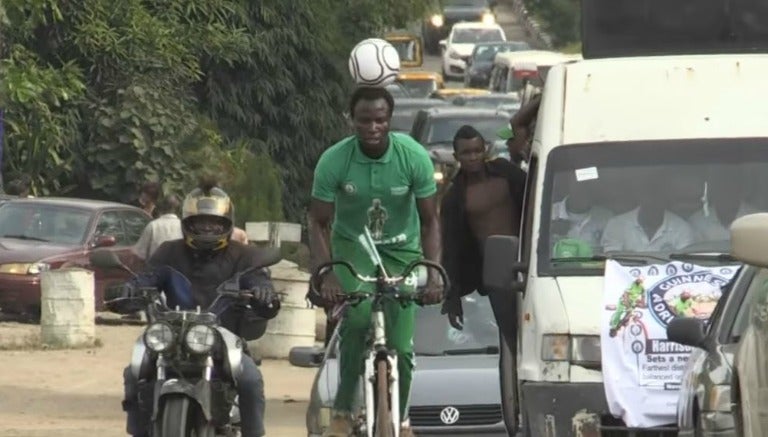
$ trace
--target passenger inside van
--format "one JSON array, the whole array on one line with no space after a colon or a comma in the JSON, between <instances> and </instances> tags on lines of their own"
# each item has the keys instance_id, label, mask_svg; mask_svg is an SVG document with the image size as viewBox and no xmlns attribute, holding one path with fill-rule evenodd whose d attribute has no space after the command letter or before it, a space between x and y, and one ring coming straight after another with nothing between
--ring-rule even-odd
<instances>
[{"instance_id":1,"label":"passenger inside van","mask_svg":"<svg viewBox=\"0 0 768 437\"><path fill-rule=\"evenodd\" d=\"M601 183L599 179L584 180L578 181L575 172L570 172L569 189L565 197L552 205L552 232L554 242L563 238L577 239L595 248L600 246L603 231L609 219L615 215L609 210L596 204L596 195Z\"/></svg>"},{"instance_id":2,"label":"passenger inside van","mask_svg":"<svg viewBox=\"0 0 768 437\"><path fill-rule=\"evenodd\" d=\"M693 214L689 220L691 226L698 241L728 241L730 237L730 224L736 219L745 215L760 212L758 208L752 205L745 200L743 195L747 189L744 172L739 168L732 168L725 171L721 169L708 180L705 186L705 196L706 202L699 211Z\"/></svg>"},{"instance_id":3,"label":"passenger inside van","mask_svg":"<svg viewBox=\"0 0 768 437\"><path fill-rule=\"evenodd\" d=\"M668 209L669 199L664 185L666 181L663 173L651 174L642 185L636 185L636 196L638 207L624 214L619 215L609 220L604 230L601 242L603 252L618 251L648 252L663 251L675 251L690 245L694 242L693 231L688 223Z\"/></svg>"}]
</instances>

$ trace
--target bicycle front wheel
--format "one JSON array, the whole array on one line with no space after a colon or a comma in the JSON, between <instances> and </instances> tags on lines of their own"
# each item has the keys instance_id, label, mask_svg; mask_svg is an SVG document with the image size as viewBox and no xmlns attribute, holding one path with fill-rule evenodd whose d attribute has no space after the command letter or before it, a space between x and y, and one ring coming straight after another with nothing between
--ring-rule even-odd
<instances>
[{"instance_id":1,"label":"bicycle front wheel","mask_svg":"<svg viewBox=\"0 0 768 437\"><path fill-rule=\"evenodd\" d=\"M382 359L377 362L376 377L377 396L374 432L374 437L395 437L392 421L392 416L390 406L390 399L388 367L388 360Z\"/></svg>"}]
</instances>

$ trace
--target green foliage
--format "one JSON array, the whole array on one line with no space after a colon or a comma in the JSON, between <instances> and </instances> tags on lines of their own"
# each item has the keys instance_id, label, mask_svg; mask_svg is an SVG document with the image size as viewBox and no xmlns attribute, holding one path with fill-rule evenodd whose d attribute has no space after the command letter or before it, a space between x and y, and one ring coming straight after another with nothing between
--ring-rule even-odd
<instances>
[{"instance_id":1,"label":"green foliage","mask_svg":"<svg viewBox=\"0 0 768 437\"><path fill-rule=\"evenodd\" d=\"M282 221L284 217L282 201L282 186L279 175L279 171L268 154L264 153L254 154L245 150L239 159L242 164L239 180L234 184L230 194L234 199L236 207L236 218L239 226L244 227L245 222L252 221Z\"/></svg>"},{"instance_id":2,"label":"green foliage","mask_svg":"<svg viewBox=\"0 0 768 437\"><path fill-rule=\"evenodd\" d=\"M5 147L4 158L7 173L26 173L32 177L32 193L40 195L69 190L67 174L71 171L76 147L80 143L79 118L76 103L85 90L79 69L69 62L57 70L41 64L35 54L21 46L13 45L9 58L0 60L0 101L5 110L5 140L14 147Z\"/></svg>"},{"instance_id":3,"label":"green foliage","mask_svg":"<svg viewBox=\"0 0 768 437\"><path fill-rule=\"evenodd\" d=\"M553 44L557 47L564 47L580 41L580 2L577 0L524 0L527 9L543 22L544 27L547 32L553 39Z\"/></svg>"},{"instance_id":4,"label":"green foliage","mask_svg":"<svg viewBox=\"0 0 768 437\"><path fill-rule=\"evenodd\" d=\"M200 173L214 171L237 202L240 220L303 220L315 162L322 151L347 133L343 114L351 84L346 66L348 51L362 39L379 34L385 28L402 26L422 16L432 0L265 0L258 2L246 0L127 0L116 2L109 0L3 0L0 10L0 106L6 110L6 169L35 175L35 190L41 193L62 193L75 183L78 193L128 201L138 184L148 179L161 180L167 192L183 193L192 187Z\"/></svg>"}]
</instances>

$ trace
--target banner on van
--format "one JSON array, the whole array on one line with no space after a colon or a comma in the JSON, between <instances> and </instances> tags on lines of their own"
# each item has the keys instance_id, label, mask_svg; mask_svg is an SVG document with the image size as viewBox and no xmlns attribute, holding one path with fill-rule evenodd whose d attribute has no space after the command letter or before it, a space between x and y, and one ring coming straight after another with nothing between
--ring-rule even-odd
<instances>
[{"instance_id":1,"label":"banner on van","mask_svg":"<svg viewBox=\"0 0 768 437\"><path fill-rule=\"evenodd\" d=\"M628 268L615 261L607 261L605 270L604 301L601 333L603 378L606 396L611 414L622 418L628 427L646 428L676 423L676 409L681 380L692 348L667 340L666 329L669 322L677 316L697 317L707 321L722 293L721 288L733 278L739 266L704 267L682 262Z\"/></svg>"}]
</instances>

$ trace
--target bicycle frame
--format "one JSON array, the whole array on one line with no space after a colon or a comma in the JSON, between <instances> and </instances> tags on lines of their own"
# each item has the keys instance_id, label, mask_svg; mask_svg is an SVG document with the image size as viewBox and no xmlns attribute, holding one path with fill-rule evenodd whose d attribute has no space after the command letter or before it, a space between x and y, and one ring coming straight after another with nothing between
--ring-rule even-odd
<instances>
[{"instance_id":1,"label":"bicycle frame","mask_svg":"<svg viewBox=\"0 0 768 437\"><path fill-rule=\"evenodd\" d=\"M399 437L400 425L399 408L399 386L398 359L397 355L386 347L386 330L383 303L388 288L382 281L378 281L376 293L373 299L371 314L371 345L364 363L363 389L365 404L365 415L366 433L368 437L373 437L376 407L374 398L376 383L379 377L384 377L388 378L391 421L395 437ZM378 375L378 363L382 360L387 360L388 375Z\"/></svg>"},{"instance_id":2,"label":"bicycle frame","mask_svg":"<svg viewBox=\"0 0 768 437\"><path fill-rule=\"evenodd\" d=\"M369 346L365 357L362 383L365 413L364 424L357 422L355 435L361 435L361 426L365 427L364 436L374 437L374 428L377 424L377 409L376 399L378 378L386 378L388 405L388 411L384 412L390 419L383 423L390 422L392 432L389 436L399 437L401 424L399 398L398 356L387 348L385 319L383 309L385 300L390 299L403 303L407 301L415 302L414 295L404 295L399 293L399 284L404 282L415 273L415 267L420 265L437 269L445 287L449 287L447 274L441 266L431 261L419 260L412 263L398 276L392 277L388 275L368 229L358 238L378 271L376 276L360 276L349 262L340 260L332 261L318 266L310 281L312 291L316 293L319 288L318 281L336 265L346 267L360 282L376 284L374 292L347 293L343 296L352 302L370 298L372 300L370 329L368 334ZM380 375L379 364L386 362L386 374ZM385 433L388 427L384 426Z\"/></svg>"}]
</instances>

